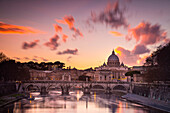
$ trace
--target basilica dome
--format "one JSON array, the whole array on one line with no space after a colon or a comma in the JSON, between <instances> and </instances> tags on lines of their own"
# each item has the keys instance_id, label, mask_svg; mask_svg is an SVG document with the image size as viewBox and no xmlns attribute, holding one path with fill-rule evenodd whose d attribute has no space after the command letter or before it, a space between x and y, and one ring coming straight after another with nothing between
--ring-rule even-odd
<instances>
[{"instance_id":1,"label":"basilica dome","mask_svg":"<svg viewBox=\"0 0 170 113\"><path fill-rule=\"evenodd\" d=\"M109 56L107 64L109 67L116 67L120 66L120 64L118 56L116 55L115 54L114 50L113 50L111 55Z\"/></svg>"}]
</instances>

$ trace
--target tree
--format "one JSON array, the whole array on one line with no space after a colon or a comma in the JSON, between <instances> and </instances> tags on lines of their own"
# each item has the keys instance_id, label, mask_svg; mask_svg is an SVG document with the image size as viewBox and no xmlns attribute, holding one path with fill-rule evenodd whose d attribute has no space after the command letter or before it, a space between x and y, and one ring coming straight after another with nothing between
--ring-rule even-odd
<instances>
[{"instance_id":1,"label":"tree","mask_svg":"<svg viewBox=\"0 0 170 113\"><path fill-rule=\"evenodd\" d=\"M145 66L147 67L146 69L146 73L144 75L144 79L149 82L158 81L170 81L170 73L169 75L170 71L170 42L164 46L159 46L156 51L153 52L150 57L149 56L146 60Z\"/></svg>"},{"instance_id":2,"label":"tree","mask_svg":"<svg viewBox=\"0 0 170 113\"><path fill-rule=\"evenodd\" d=\"M5 60L9 60L9 59L4 53L0 52L0 62L4 61Z\"/></svg>"},{"instance_id":3,"label":"tree","mask_svg":"<svg viewBox=\"0 0 170 113\"><path fill-rule=\"evenodd\" d=\"M133 74L140 74L140 71L130 71L126 73L125 72L125 76L129 76L133 77Z\"/></svg>"},{"instance_id":4,"label":"tree","mask_svg":"<svg viewBox=\"0 0 170 113\"><path fill-rule=\"evenodd\" d=\"M2 60L4 61L0 62L0 80L8 81L11 80L15 80L13 81L20 80L29 80L30 78L30 74L28 70L29 69L24 68L21 64L15 62L15 60Z\"/></svg>"},{"instance_id":5,"label":"tree","mask_svg":"<svg viewBox=\"0 0 170 113\"><path fill-rule=\"evenodd\" d=\"M81 81L86 81L86 78L89 82L91 77L84 75L80 75L82 76L79 76L78 80Z\"/></svg>"},{"instance_id":6,"label":"tree","mask_svg":"<svg viewBox=\"0 0 170 113\"><path fill-rule=\"evenodd\" d=\"M54 61L54 66L55 64L57 68L61 68L61 70L64 66L65 68L65 64L61 62L57 61L55 63Z\"/></svg>"}]
</instances>

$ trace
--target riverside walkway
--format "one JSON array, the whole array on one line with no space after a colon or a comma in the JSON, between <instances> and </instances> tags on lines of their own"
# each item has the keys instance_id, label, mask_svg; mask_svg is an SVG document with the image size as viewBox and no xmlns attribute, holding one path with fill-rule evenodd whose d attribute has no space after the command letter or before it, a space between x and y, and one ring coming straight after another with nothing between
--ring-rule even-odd
<instances>
[{"instance_id":1,"label":"riverside walkway","mask_svg":"<svg viewBox=\"0 0 170 113\"><path fill-rule=\"evenodd\" d=\"M135 94L131 94L129 93L121 97L124 98L130 101L140 104L150 107L164 111L169 112L170 113L170 102L166 102L154 99L141 96Z\"/></svg>"}]
</instances>

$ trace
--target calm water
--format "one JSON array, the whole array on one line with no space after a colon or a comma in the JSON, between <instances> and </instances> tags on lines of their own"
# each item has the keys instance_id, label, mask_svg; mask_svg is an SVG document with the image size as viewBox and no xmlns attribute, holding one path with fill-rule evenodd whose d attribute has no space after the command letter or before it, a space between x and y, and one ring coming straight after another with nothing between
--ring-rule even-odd
<instances>
[{"instance_id":1,"label":"calm water","mask_svg":"<svg viewBox=\"0 0 170 113\"><path fill-rule=\"evenodd\" d=\"M35 100L31 101L27 100L28 99L23 99L10 105L6 106L2 109L1 108L0 113L161 113L161 111L156 110L145 107L141 105L135 104L119 98L114 95L97 94L95 93L92 94L87 96L88 95L82 95L84 94L80 91L76 91L72 92L71 91L69 96L61 96L61 92L51 91L49 95L45 97L40 96L39 93L31 93L31 95L35 97Z\"/></svg>"}]
</instances>

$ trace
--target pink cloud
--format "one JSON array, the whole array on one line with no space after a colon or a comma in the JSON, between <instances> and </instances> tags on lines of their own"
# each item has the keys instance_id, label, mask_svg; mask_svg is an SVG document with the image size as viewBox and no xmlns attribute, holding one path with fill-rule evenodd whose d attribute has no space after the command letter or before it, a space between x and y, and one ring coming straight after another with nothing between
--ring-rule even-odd
<instances>
[{"instance_id":1,"label":"pink cloud","mask_svg":"<svg viewBox=\"0 0 170 113\"><path fill-rule=\"evenodd\" d=\"M148 22L142 22L134 28L129 29L128 32L128 36L127 34L126 38L129 42L133 37L135 39L137 43L139 43L143 45L150 45L155 44L166 39L166 34L168 33L164 31L166 30L161 29L161 26L157 24L153 25L152 25Z\"/></svg>"},{"instance_id":2,"label":"pink cloud","mask_svg":"<svg viewBox=\"0 0 170 113\"><path fill-rule=\"evenodd\" d=\"M54 26L55 28L55 30L58 34L58 32L62 32L62 27L56 24Z\"/></svg>"},{"instance_id":3,"label":"pink cloud","mask_svg":"<svg viewBox=\"0 0 170 113\"><path fill-rule=\"evenodd\" d=\"M78 49L68 49L61 52L62 51L60 51L56 54L61 55L68 54L77 55L78 51Z\"/></svg>"},{"instance_id":4,"label":"pink cloud","mask_svg":"<svg viewBox=\"0 0 170 113\"><path fill-rule=\"evenodd\" d=\"M67 42L66 41L68 37L67 35L63 34L62 37L63 42Z\"/></svg>"},{"instance_id":5,"label":"pink cloud","mask_svg":"<svg viewBox=\"0 0 170 113\"><path fill-rule=\"evenodd\" d=\"M70 62L70 60L72 57L73 56L69 56L68 58L67 56L67 62Z\"/></svg>"},{"instance_id":6,"label":"pink cloud","mask_svg":"<svg viewBox=\"0 0 170 113\"><path fill-rule=\"evenodd\" d=\"M125 36L121 33L116 31L110 31L109 33L116 37L120 37Z\"/></svg>"},{"instance_id":7,"label":"pink cloud","mask_svg":"<svg viewBox=\"0 0 170 113\"><path fill-rule=\"evenodd\" d=\"M12 57L17 60L21 60L21 58L17 57Z\"/></svg>"},{"instance_id":8,"label":"pink cloud","mask_svg":"<svg viewBox=\"0 0 170 113\"><path fill-rule=\"evenodd\" d=\"M22 49L26 49L33 48L38 45L39 40L35 40L35 41L28 43L29 42L24 42L22 46Z\"/></svg>"},{"instance_id":9,"label":"pink cloud","mask_svg":"<svg viewBox=\"0 0 170 113\"><path fill-rule=\"evenodd\" d=\"M116 29L122 26L126 28L128 25L124 16L124 10L119 7L119 4L117 0L116 2L112 3L108 3L108 4L105 9L105 10L101 12L98 14L94 13L96 12L91 12L91 16L89 20L88 21L88 22L99 23L106 24L106 26L109 26L113 28L117 28Z\"/></svg>"},{"instance_id":10,"label":"pink cloud","mask_svg":"<svg viewBox=\"0 0 170 113\"><path fill-rule=\"evenodd\" d=\"M2 22L0 22L0 33L3 34L21 34L36 33L43 33L41 31L33 29L34 28L28 27L15 25L9 24Z\"/></svg>"},{"instance_id":11,"label":"pink cloud","mask_svg":"<svg viewBox=\"0 0 170 113\"><path fill-rule=\"evenodd\" d=\"M137 44L139 45L135 45L134 50L133 48L132 53L136 54L140 54L149 53L150 51L151 50L147 49L145 45L143 45Z\"/></svg>"},{"instance_id":12,"label":"pink cloud","mask_svg":"<svg viewBox=\"0 0 170 113\"><path fill-rule=\"evenodd\" d=\"M64 20L60 20L56 19L56 22L63 24L67 24L70 30L74 31L73 37L75 37L75 39L78 35L79 36L83 37L83 33L77 28L74 26L75 18L74 20L73 16L66 16L62 19Z\"/></svg>"},{"instance_id":13,"label":"pink cloud","mask_svg":"<svg viewBox=\"0 0 170 113\"><path fill-rule=\"evenodd\" d=\"M115 53L116 52L118 56L121 60L122 62L123 60L124 64L131 65L129 66L136 65L137 64L137 60L140 59L139 55L135 54L134 54L129 50L125 49L122 47L118 47L115 49Z\"/></svg>"},{"instance_id":14,"label":"pink cloud","mask_svg":"<svg viewBox=\"0 0 170 113\"><path fill-rule=\"evenodd\" d=\"M48 47L52 50L56 50L59 45L60 45L58 41L59 40L59 36L57 35L56 35L50 39L49 42L44 43L44 45Z\"/></svg>"}]
</instances>

